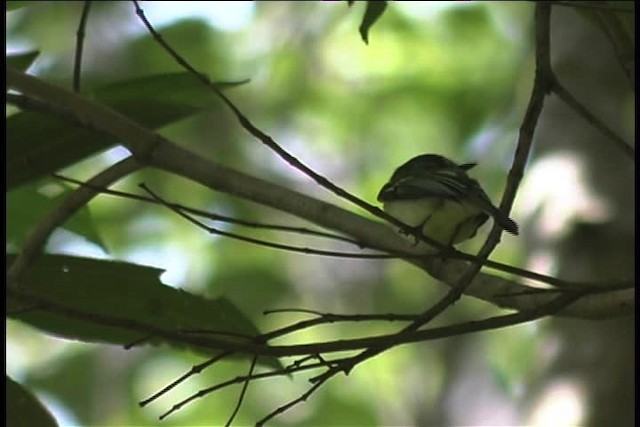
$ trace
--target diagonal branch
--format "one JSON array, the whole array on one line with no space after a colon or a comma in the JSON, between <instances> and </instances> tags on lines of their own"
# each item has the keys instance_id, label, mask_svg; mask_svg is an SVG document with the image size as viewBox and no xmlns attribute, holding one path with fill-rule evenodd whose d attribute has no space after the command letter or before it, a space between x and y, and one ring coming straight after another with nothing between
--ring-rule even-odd
<instances>
[{"instance_id":1,"label":"diagonal branch","mask_svg":"<svg viewBox=\"0 0 640 427\"><path fill-rule=\"evenodd\" d=\"M63 201L51 212L43 217L28 237L19 254L7 272L8 278L16 283L20 283L20 278L34 259L41 251L52 232L67 221L73 215L100 192L90 187L106 187L118 180L134 172L140 168L140 164L132 157L127 157L96 175L88 181L90 186L79 187Z\"/></svg>"},{"instance_id":2,"label":"diagonal branch","mask_svg":"<svg viewBox=\"0 0 640 427\"><path fill-rule=\"evenodd\" d=\"M245 174L201 157L171 142L105 106L99 105L81 96L18 71L7 66L7 87L18 91L69 112L85 125L116 137L133 153L139 163L176 174L210 188L289 213L331 230L350 236L369 248L380 250L393 254L404 254L403 259L417 266L452 287L468 267L468 262L452 261L443 264L424 257L425 249L420 245L414 246L387 225L368 219L336 206L300 193ZM491 275L479 273L464 293L503 307L519 310L547 303L541 294L524 295L531 288L514 281ZM625 291L611 293L610 298L601 298L600 303L582 303L590 297L584 298L563 312L563 316L592 317L614 316L624 314L618 309L621 299L626 310L633 308L633 301L623 301L629 296ZM473 262L476 258L467 254L465 259Z\"/></svg>"}]
</instances>

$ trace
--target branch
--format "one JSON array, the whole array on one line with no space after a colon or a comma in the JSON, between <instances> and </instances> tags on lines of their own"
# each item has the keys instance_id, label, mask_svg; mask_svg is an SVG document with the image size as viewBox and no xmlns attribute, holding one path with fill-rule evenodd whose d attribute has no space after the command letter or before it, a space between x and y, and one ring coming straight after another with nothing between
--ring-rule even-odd
<instances>
[{"instance_id":1,"label":"branch","mask_svg":"<svg viewBox=\"0 0 640 427\"><path fill-rule=\"evenodd\" d=\"M84 41L86 24L87 22L91 4L91 0L85 0L80 21L78 25L76 40L76 47L74 63L73 88L75 92L80 92L81 75L82 65L82 60Z\"/></svg>"},{"instance_id":2,"label":"branch","mask_svg":"<svg viewBox=\"0 0 640 427\"><path fill-rule=\"evenodd\" d=\"M73 215L99 193L90 186L106 187L139 169L140 165L132 156L118 162L96 175L87 182L91 185L80 187L75 190L52 211L39 221L37 225L28 237L20 252L7 272L9 279L19 284L22 275L44 246L50 235L54 230L62 225Z\"/></svg>"},{"instance_id":3,"label":"branch","mask_svg":"<svg viewBox=\"0 0 640 427\"><path fill-rule=\"evenodd\" d=\"M567 310L567 305L572 306L589 300L589 296L571 292L559 295L544 294L542 303L517 313L489 318L481 320L416 331L405 332L344 340L338 340L319 343L288 345L267 345L261 342L261 336L256 337L254 341L218 338L180 331L164 329L154 325L112 315L85 312L81 310L52 302L35 294L24 291L11 282L7 289L7 297L32 305L34 310L42 310L90 323L119 328L137 332L144 336L151 336L168 341L219 351L231 351L243 354L262 356L282 357L320 354L367 349L371 347L390 346L426 341L464 334L496 329L534 320L541 317ZM627 298L634 296L632 290L626 290Z\"/></svg>"},{"instance_id":4,"label":"branch","mask_svg":"<svg viewBox=\"0 0 640 427\"><path fill-rule=\"evenodd\" d=\"M466 269L468 262L454 260L443 264L424 256L432 252L421 245L413 245L385 224L373 221L336 206L297 192L248 175L208 160L176 145L118 113L83 97L20 72L7 66L7 86L68 111L85 125L117 137L137 158L139 163L173 173L215 190L292 214L323 227L352 237L366 247L394 254L404 254L403 258L447 284L454 287ZM504 307L519 310L546 303L546 299L540 294L523 295L532 288L500 277L479 273L464 293ZM564 316L587 318L623 315L633 309L633 293L624 290L610 293L608 298L601 298L602 304L592 301L583 304L592 297L586 296L560 314ZM466 255L471 260L475 260L473 256Z\"/></svg>"},{"instance_id":5,"label":"branch","mask_svg":"<svg viewBox=\"0 0 640 427\"><path fill-rule=\"evenodd\" d=\"M176 203L162 203L152 197L120 191L103 187L91 187L103 194L154 204L165 205L172 209L195 215L202 218L258 229L265 229L306 235L344 242L363 247L358 241L349 238L342 235L301 227L290 226L278 224L250 221L213 212L194 208ZM53 174L54 177L66 182L82 186L90 186L85 182L58 174Z\"/></svg>"},{"instance_id":6,"label":"branch","mask_svg":"<svg viewBox=\"0 0 640 427\"><path fill-rule=\"evenodd\" d=\"M554 80L552 90L564 103L572 109L588 123L596 129L609 140L615 144L613 145L633 161L635 158L635 149L630 145L620 136L593 114L582 104L562 85L556 80Z\"/></svg>"}]
</instances>

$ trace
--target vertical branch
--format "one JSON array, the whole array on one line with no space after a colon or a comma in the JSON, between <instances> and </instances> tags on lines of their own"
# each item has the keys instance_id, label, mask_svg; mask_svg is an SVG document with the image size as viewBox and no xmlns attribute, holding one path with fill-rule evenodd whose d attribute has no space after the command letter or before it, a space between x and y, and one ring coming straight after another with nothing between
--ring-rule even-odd
<instances>
[{"instance_id":1,"label":"vertical branch","mask_svg":"<svg viewBox=\"0 0 640 427\"><path fill-rule=\"evenodd\" d=\"M535 59L536 65L534 83L530 99L519 133L517 146L512 167L508 175L506 187L500 207L504 212L509 212L513 204L517 190L523 177L525 166L530 153L533 140L534 131L542 111L545 97L550 91L553 85L554 78L551 66L550 51L550 28L551 6L550 2L537 2L535 6Z\"/></svg>"},{"instance_id":2,"label":"vertical branch","mask_svg":"<svg viewBox=\"0 0 640 427\"><path fill-rule=\"evenodd\" d=\"M91 0L86 0L84 3L83 9L76 35L76 45L74 65L73 86L73 91L79 93L80 91L81 73L83 49L86 25L91 5Z\"/></svg>"}]
</instances>

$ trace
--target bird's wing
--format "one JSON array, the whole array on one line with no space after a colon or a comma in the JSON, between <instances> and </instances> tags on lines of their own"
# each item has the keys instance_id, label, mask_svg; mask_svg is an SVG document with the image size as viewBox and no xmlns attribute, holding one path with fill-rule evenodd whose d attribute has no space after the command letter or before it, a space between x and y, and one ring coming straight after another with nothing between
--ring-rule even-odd
<instances>
[{"instance_id":1,"label":"bird's wing","mask_svg":"<svg viewBox=\"0 0 640 427\"><path fill-rule=\"evenodd\" d=\"M464 197L468 186L455 170L441 169L443 170L422 172L398 179L392 180L383 187L378 197L382 201L397 199L406 200L435 197L453 200L458 200Z\"/></svg>"},{"instance_id":2,"label":"bird's wing","mask_svg":"<svg viewBox=\"0 0 640 427\"><path fill-rule=\"evenodd\" d=\"M518 225L494 205L476 180L470 177L461 169L446 168L433 171L425 171L391 181L384 186L378 196L378 201L403 200L411 200L427 198L441 198L454 201L473 204L486 213L492 216L503 229L513 234L518 234Z\"/></svg>"}]
</instances>

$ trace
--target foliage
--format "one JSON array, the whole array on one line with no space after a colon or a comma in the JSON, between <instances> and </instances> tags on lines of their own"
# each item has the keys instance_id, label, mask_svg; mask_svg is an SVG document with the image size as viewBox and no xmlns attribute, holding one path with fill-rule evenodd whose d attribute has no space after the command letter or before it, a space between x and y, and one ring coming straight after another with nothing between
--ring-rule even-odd
<instances>
[{"instance_id":1,"label":"foliage","mask_svg":"<svg viewBox=\"0 0 640 427\"><path fill-rule=\"evenodd\" d=\"M8 43L28 39L30 48L6 56L8 66L38 76L17 89L11 73L7 121L8 411L42 418L32 424L55 425L36 397L51 396L72 413L71 423L91 425L155 424L159 415L171 424L254 423L274 416L272 425L359 425L460 423L476 411L444 411L465 368L479 362L493 377L481 381L496 401L507 399L516 415L507 422L524 424L531 418L525 405L519 406L518 389L544 375L550 363L543 356L550 337L522 326L492 333L480 354L460 352L470 342L456 335L514 325L549 315L588 293L589 302L572 305L566 315L584 317L611 316L609 308L633 304L607 300L589 279L576 283L548 277L548 285L568 287L568 291L545 292L484 272L468 275L432 265L398 250L418 250L369 218L380 216L370 202L393 168L418 152L436 152L461 161L479 159L478 175L494 201L504 185L506 205L514 201L526 165L539 154L531 148L545 97L555 94L613 142L616 156L633 150L618 133L582 108L558 79L540 37L545 20L536 14L550 5L456 2L439 11L400 2L254 3L245 26L231 31L194 17L164 25L152 13L159 5L132 2L7 2ZM613 1L598 9L575 9L608 41L613 65L633 77L629 11ZM494 254L503 263L526 265L533 238L525 232L520 241L505 235ZM78 184L112 171L103 186L122 181L93 200L92 187ZM41 95L55 87L72 88L59 98ZM362 16L348 10L353 4L365 3ZM482 238L461 247L474 254ZM611 285L613 291L627 292L625 281ZM523 216L524 229L535 229L532 218ZM408 262L379 260L400 255ZM453 287L444 296L439 281ZM527 278L526 270L505 270ZM600 280L611 286L609 274ZM516 309L511 315L498 307Z\"/></svg>"}]
</instances>

